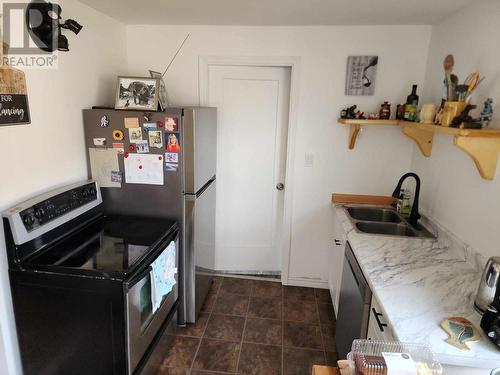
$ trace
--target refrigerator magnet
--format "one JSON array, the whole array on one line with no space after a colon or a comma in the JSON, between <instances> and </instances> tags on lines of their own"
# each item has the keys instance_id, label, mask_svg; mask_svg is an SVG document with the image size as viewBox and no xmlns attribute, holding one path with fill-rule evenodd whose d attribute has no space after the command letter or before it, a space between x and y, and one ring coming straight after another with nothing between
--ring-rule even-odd
<instances>
[{"instance_id":1,"label":"refrigerator magnet","mask_svg":"<svg viewBox=\"0 0 500 375\"><path fill-rule=\"evenodd\" d=\"M128 148L129 151L131 152L135 151L135 146L133 145L129 145ZM128 155L129 154L125 155L128 156Z\"/></svg>"},{"instance_id":2,"label":"refrigerator magnet","mask_svg":"<svg viewBox=\"0 0 500 375\"><path fill-rule=\"evenodd\" d=\"M124 124L125 128L139 128L139 119L136 117L127 117L125 118L124 119Z\"/></svg>"},{"instance_id":3,"label":"refrigerator magnet","mask_svg":"<svg viewBox=\"0 0 500 375\"><path fill-rule=\"evenodd\" d=\"M113 139L118 141L123 140L124 136L123 132L120 130L113 130Z\"/></svg>"},{"instance_id":4,"label":"refrigerator magnet","mask_svg":"<svg viewBox=\"0 0 500 375\"><path fill-rule=\"evenodd\" d=\"M155 148L161 148L163 147L162 136L162 131L158 130L153 130L148 132L148 136L149 142L150 147Z\"/></svg>"},{"instance_id":5,"label":"refrigerator magnet","mask_svg":"<svg viewBox=\"0 0 500 375\"><path fill-rule=\"evenodd\" d=\"M181 151L180 140L180 134L178 133L167 133L165 134L166 144L166 150L167 152L178 153Z\"/></svg>"},{"instance_id":6,"label":"refrigerator magnet","mask_svg":"<svg viewBox=\"0 0 500 375\"><path fill-rule=\"evenodd\" d=\"M104 128L109 126L109 120L107 116L105 115L103 115L100 120L100 127Z\"/></svg>"},{"instance_id":7,"label":"refrigerator magnet","mask_svg":"<svg viewBox=\"0 0 500 375\"><path fill-rule=\"evenodd\" d=\"M162 121L157 121L157 126L160 128L164 127L162 126L164 125Z\"/></svg>"},{"instance_id":8,"label":"refrigerator magnet","mask_svg":"<svg viewBox=\"0 0 500 375\"><path fill-rule=\"evenodd\" d=\"M178 153L172 153L168 152L166 153L165 154L165 161L168 163L178 163Z\"/></svg>"},{"instance_id":9,"label":"refrigerator magnet","mask_svg":"<svg viewBox=\"0 0 500 375\"><path fill-rule=\"evenodd\" d=\"M121 183L122 181L122 173L119 171L111 171L111 181L114 182Z\"/></svg>"},{"instance_id":10,"label":"refrigerator magnet","mask_svg":"<svg viewBox=\"0 0 500 375\"><path fill-rule=\"evenodd\" d=\"M144 123L143 126L144 131L147 132L151 131L152 130L156 130L157 128L157 124L155 123Z\"/></svg>"},{"instance_id":11,"label":"refrigerator magnet","mask_svg":"<svg viewBox=\"0 0 500 375\"><path fill-rule=\"evenodd\" d=\"M129 135L130 143L137 143L138 141L142 141L142 133L141 128L129 128Z\"/></svg>"},{"instance_id":12,"label":"refrigerator magnet","mask_svg":"<svg viewBox=\"0 0 500 375\"><path fill-rule=\"evenodd\" d=\"M149 149L148 142L147 140L136 141L136 148L138 153L149 153Z\"/></svg>"},{"instance_id":13,"label":"refrigerator magnet","mask_svg":"<svg viewBox=\"0 0 500 375\"><path fill-rule=\"evenodd\" d=\"M172 117L166 117L165 120L165 127L166 131L172 131L170 132L177 131L178 131L178 118Z\"/></svg>"},{"instance_id":14,"label":"refrigerator magnet","mask_svg":"<svg viewBox=\"0 0 500 375\"><path fill-rule=\"evenodd\" d=\"M119 154L123 154L124 152L124 144L122 143L113 143L112 145L113 149L115 149Z\"/></svg>"},{"instance_id":15,"label":"refrigerator magnet","mask_svg":"<svg viewBox=\"0 0 500 375\"><path fill-rule=\"evenodd\" d=\"M176 172L178 169L178 164L169 163L165 163L165 171L168 172Z\"/></svg>"},{"instance_id":16,"label":"refrigerator magnet","mask_svg":"<svg viewBox=\"0 0 500 375\"><path fill-rule=\"evenodd\" d=\"M94 146L99 147L106 147L106 138L93 138L93 142Z\"/></svg>"}]
</instances>

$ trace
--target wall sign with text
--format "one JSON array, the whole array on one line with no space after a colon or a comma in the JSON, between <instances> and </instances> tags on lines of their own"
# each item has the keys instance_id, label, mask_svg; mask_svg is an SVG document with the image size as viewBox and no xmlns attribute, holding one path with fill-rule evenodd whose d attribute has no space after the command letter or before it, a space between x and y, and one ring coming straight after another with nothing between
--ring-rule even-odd
<instances>
[{"instance_id":1,"label":"wall sign with text","mask_svg":"<svg viewBox=\"0 0 500 375\"><path fill-rule=\"evenodd\" d=\"M8 125L29 124L30 122L30 116L25 76L24 72L20 70L6 67L2 67L0 70L0 126Z\"/></svg>"}]
</instances>

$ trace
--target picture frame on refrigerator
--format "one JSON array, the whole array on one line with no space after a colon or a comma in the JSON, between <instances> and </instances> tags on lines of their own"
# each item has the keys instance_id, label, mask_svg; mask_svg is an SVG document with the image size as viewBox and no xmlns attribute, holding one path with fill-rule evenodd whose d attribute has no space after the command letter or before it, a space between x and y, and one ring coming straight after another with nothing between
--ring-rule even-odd
<instances>
[{"instance_id":1,"label":"picture frame on refrigerator","mask_svg":"<svg viewBox=\"0 0 500 375\"><path fill-rule=\"evenodd\" d=\"M165 83L163 79L163 74L160 72L149 70L150 75L151 77L159 80L159 104L162 111L165 111L166 109L169 105L168 101L168 97Z\"/></svg>"},{"instance_id":2,"label":"picture frame on refrigerator","mask_svg":"<svg viewBox=\"0 0 500 375\"><path fill-rule=\"evenodd\" d=\"M144 77L118 76L115 103L115 109L127 110L157 111L159 103L160 80L158 78Z\"/></svg>"}]
</instances>

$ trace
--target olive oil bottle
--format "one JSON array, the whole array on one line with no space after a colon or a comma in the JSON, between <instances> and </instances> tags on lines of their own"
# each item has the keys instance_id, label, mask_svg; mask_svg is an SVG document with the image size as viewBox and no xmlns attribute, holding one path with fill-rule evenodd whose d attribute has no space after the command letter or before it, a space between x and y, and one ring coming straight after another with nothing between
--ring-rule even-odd
<instances>
[{"instance_id":1,"label":"olive oil bottle","mask_svg":"<svg viewBox=\"0 0 500 375\"><path fill-rule=\"evenodd\" d=\"M412 87L412 91L410 95L408 95L406 103L405 110L404 120L409 121L414 121L416 120L416 116L418 105L419 97L416 92L417 92L417 85L413 85Z\"/></svg>"}]
</instances>

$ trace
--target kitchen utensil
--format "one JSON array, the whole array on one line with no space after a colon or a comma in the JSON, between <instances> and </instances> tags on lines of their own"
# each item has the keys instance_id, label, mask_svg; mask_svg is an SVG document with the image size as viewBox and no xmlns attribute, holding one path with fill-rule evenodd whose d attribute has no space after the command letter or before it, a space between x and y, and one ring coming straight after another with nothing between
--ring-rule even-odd
<instances>
[{"instance_id":1,"label":"kitchen utensil","mask_svg":"<svg viewBox=\"0 0 500 375\"><path fill-rule=\"evenodd\" d=\"M456 89L459 84L459 81L457 75L453 74L450 74L450 76L451 84L449 85L450 95L450 96L448 100L453 101L457 101L457 93Z\"/></svg>"},{"instance_id":2,"label":"kitchen utensil","mask_svg":"<svg viewBox=\"0 0 500 375\"><path fill-rule=\"evenodd\" d=\"M468 87L467 94L467 97L472 91L476 85L479 79L479 72L477 71L475 71L472 73L466 78L465 83Z\"/></svg>"},{"instance_id":3,"label":"kitchen utensil","mask_svg":"<svg viewBox=\"0 0 500 375\"><path fill-rule=\"evenodd\" d=\"M449 344L458 348L462 350L468 351L471 349L465 344L468 342L474 342L479 341L481 337L477 328L468 320L464 318L460 317L450 317L444 319L441 323L441 327L448 333L449 337L446 341Z\"/></svg>"},{"instance_id":4,"label":"kitchen utensil","mask_svg":"<svg viewBox=\"0 0 500 375\"><path fill-rule=\"evenodd\" d=\"M474 304L476 310L482 314L487 310L488 306L494 302L495 297L497 290L499 286L500 266L500 257L491 257L487 262L481 278L476 297Z\"/></svg>"},{"instance_id":5,"label":"kitchen utensil","mask_svg":"<svg viewBox=\"0 0 500 375\"><path fill-rule=\"evenodd\" d=\"M445 58L443 62L443 67L445 72L445 76L446 78L445 83L447 91L447 100L452 100L453 93L451 84L452 86L451 74L453 70L454 64L454 59L453 55L449 54Z\"/></svg>"},{"instance_id":6,"label":"kitchen utensil","mask_svg":"<svg viewBox=\"0 0 500 375\"><path fill-rule=\"evenodd\" d=\"M482 83L484 79L484 77L475 82L474 86L468 90L465 101L468 103L469 103L472 97L472 93L476 90L480 83Z\"/></svg>"},{"instance_id":7,"label":"kitchen utensil","mask_svg":"<svg viewBox=\"0 0 500 375\"><path fill-rule=\"evenodd\" d=\"M456 100L462 102L464 102L466 98L468 90L468 85L464 84L461 84L456 86L456 92L457 96Z\"/></svg>"}]
</instances>

